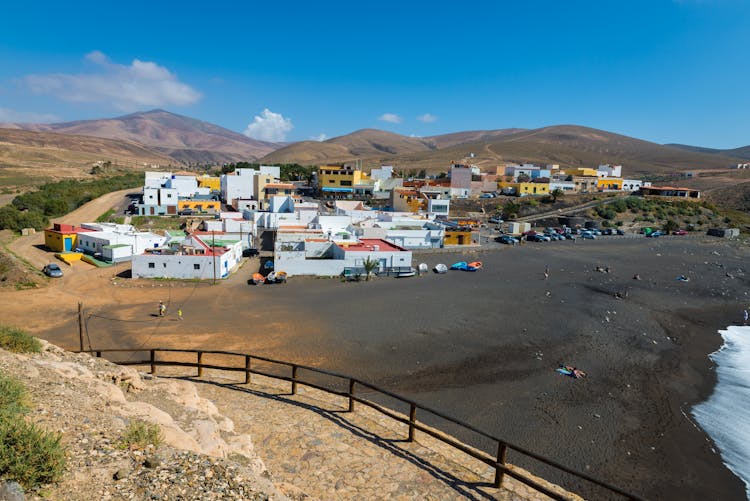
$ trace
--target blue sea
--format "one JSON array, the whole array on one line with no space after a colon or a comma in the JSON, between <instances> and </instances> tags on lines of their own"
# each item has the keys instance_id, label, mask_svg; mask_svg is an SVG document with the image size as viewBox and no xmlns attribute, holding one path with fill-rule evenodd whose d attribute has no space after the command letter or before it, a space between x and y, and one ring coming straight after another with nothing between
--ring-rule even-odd
<instances>
[{"instance_id":1,"label":"blue sea","mask_svg":"<svg viewBox=\"0 0 750 501\"><path fill-rule=\"evenodd\" d=\"M723 346L709 357L715 363L718 380L717 385L709 399L693 408L692 413L700 425L714 441L720 452L723 462L731 471L745 482L747 496L750 501L750 326L730 326L725 330L719 331L724 340Z\"/></svg>"}]
</instances>

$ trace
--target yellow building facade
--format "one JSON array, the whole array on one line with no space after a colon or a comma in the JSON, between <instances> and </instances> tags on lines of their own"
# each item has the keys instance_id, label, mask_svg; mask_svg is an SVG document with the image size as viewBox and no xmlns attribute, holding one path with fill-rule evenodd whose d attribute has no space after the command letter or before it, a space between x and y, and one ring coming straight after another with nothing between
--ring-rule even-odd
<instances>
[{"instance_id":1,"label":"yellow building facade","mask_svg":"<svg viewBox=\"0 0 750 501\"><path fill-rule=\"evenodd\" d=\"M622 178L612 178L605 177L597 179L597 190L615 190L620 191L622 190L623 180Z\"/></svg>"},{"instance_id":2,"label":"yellow building facade","mask_svg":"<svg viewBox=\"0 0 750 501\"><path fill-rule=\"evenodd\" d=\"M204 176L197 177L198 186L208 188L214 191L220 191L221 187L221 181L219 177Z\"/></svg>"},{"instance_id":3,"label":"yellow building facade","mask_svg":"<svg viewBox=\"0 0 750 501\"><path fill-rule=\"evenodd\" d=\"M502 181L498 183L498 189L512 188L515 190L515 194L520 196L524 195L544 195L549 194L549 183L519 182Z\"/></svg>"},{"instance_id":4,"label":"yellow building facade","mask_svg":"<svg viewBox=\"0 0 750 501\"><path fill-rule=\"evenodd\" d=\"M181 211L185 209L190 209L196 212L220 212L221 208L221 202L216 200L205 200L187 199L178 200L178 211Z\"/></svg>"},{"instance_id":5,"label":"yellow building facade","mask_svg":"<svg viewBox=\"0 0 750 501\"><path fill-rule=\"evenodd\" d=\"M346 166L345 167L328 165L319 167L318 172L318 186L321 191L341 191L354 190L354 186L360 184L364 181L369 180L369 176L361 170Z\"/></svg>"}]
</instances>

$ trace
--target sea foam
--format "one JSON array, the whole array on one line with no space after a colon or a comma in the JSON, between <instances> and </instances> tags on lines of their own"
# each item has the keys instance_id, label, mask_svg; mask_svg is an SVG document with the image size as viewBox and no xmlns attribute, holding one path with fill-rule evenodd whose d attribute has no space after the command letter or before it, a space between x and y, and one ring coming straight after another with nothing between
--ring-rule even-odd
<instances>
[{"instance_id":1,"label":"sea foam","mask_svg":"<svg viewBox=\"0 0 750 501\"><path fill-rule=\"evenodd\" d=\"M750 326L730 326L725 330L719 331L724 340L723 346L709 357L715 362L718 381L713 393L708 400L694 407L692 413L700 425L714 441L720 452L723 462L731 471L745 482L747 496L750 501Z\"/></svg>"}]
</instances>

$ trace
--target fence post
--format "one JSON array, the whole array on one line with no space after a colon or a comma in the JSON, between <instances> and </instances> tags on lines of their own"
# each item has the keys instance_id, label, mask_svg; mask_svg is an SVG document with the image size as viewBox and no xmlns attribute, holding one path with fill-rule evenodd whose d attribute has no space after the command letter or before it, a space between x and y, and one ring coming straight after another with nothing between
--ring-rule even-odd
<instances>
[{"instance_id":1,"label":"fence post","mask_svg":"<svg viewBox=\"0 0 750 501\"><path fill-rule=\"evenodd\" d=\"M202 377L202 373L203 369L202 364L202 360L203 352L198 350L197 355L197 368L198 372L197 373L197 377Z\"/></svg>"},{"instance_id":2,"label":"fence post","mask_svg":"<svg viewBox=\"0 0 750 501\"><path fill-rule=\"evenodd\" d=\"M354 410L354 401L353 397L354 393L355 382L352 378L349 381L349 397L348 412L353 412Z\"/></svg>"},{"instance_id":3,"label":"fence post","mask_svg":"<svg viewBox=\"0 0 750 501\"><path fill-rule=\"evenodd\" d=\"M251 358L249 355L245 355L245 383L243 384L250 384L251 380Z\"/></svg>"},{"instance_id":4,"label":"fence post","mask_svg":"<svg viewBox=\"0 0 750 501\"><path fill-rule=\"evenodd\" d=\"M292 395L295 395L297 391L297 380L296 382L297 376L297 372L298 368L296 364L295 364L293 365L292 366L292 389L291 391Z\"/></svg>"},{"instance_id":5,"label":"fence post","mask_svg":"<svg viewBox=\"0 0 750 501\"><path fill-rule=\"evenodd\" d=\"M502 484L504 473L500 470L500 465L506 465L507 445L502 442L498 442L498 447L496 467L494 486L496 488L500 488Z\"/></svg>"},{"instance_id":6,"label":"fence post","mask_svg":"<svg viewBox=\"0 0 750 501\"><path fill-rule=\"evenodd\" d=\"M409 430L408 441L413 443L414 439L414 435L415 431L414 425L416 416L416 407L414 403L410 403L409 426Z\"/></svg>"},{"instance_id":7,"label":"fence post","mask_svg":"<svg viewBox=\"0 0 750 501\"><path fill-rule=\"evenodd\" d=\"M155 350L151 349L153 350L150 350L150 355L151 375L155 375L156 370L155 357Z\"/></svg>"}]
</instances>

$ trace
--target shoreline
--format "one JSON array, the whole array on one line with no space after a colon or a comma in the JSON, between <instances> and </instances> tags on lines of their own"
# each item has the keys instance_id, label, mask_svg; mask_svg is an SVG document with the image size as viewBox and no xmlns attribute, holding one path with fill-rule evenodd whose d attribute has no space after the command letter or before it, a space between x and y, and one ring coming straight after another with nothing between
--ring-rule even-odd
<instances>
[{"instance_id":1,"label":"shoreline","mask_svg":"<svg viewBox=\"0 0 750 501\"><path fill-rule=\"evenodd\" d=\"M485 261L482 272L431 274L407 280L384 279L355 283L295 277L285 286L250 287L244 283L251 266L216 288L188 285L163 287L137 282L112 287L110 294L87 299L87 310L117 321L91 317L87 325L95 346L177 346L244 351L350 374L419 401L503 438L650 499L744 499L744 485L721 462L706 434L681 414L710 396L717 381L708 356L722 345L718 331L737 318L739 301L747 301L747 275L736 271L747 261L748 249L737 243L707 239L618 239L614 237L593 242L530 244L521 247L471 251L465 255ZM50 307L64 322L54 326L34 324L37 335L74 348L77 329L70 304ZM160 298L182 306L186 322L147 322ZM415 264L466 260L454 252L416 256ZM582 380L563 377L553 370L561 363L576 365L589 374ZM609 274L593 271L599 265L613 268ZM674 281L682 273L692 277L689 283ZM549 281L542 278L546 264L551 268ZM617 291L629 292L625 300L615 298ZM22 297L35 298L35 291L23 292ZM15 311L16 317L26 319L24 311ZM545 476L543 467L531 470Z\"/></svg>"}]
</instances>

